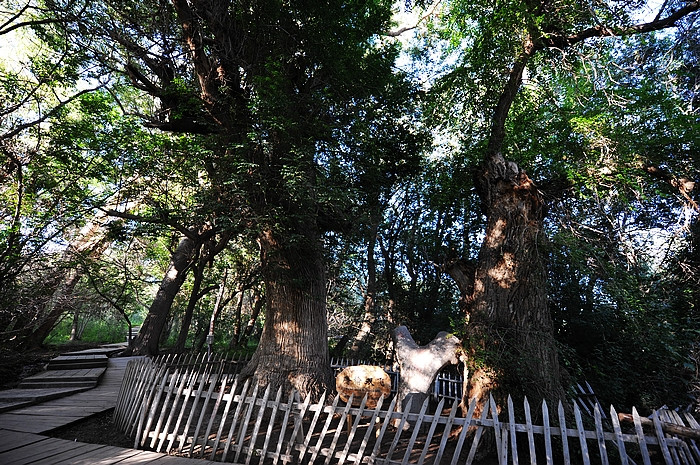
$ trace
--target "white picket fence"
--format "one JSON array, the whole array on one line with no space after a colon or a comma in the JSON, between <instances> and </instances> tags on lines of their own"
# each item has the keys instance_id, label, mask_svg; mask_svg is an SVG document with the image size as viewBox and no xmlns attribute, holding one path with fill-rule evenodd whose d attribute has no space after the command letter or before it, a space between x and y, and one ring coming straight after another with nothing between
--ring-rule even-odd
<instances>
[{"instance_id":1,"label":"white picket fence","mask_svg":"<svg viewBox=\"0 0 700 465\"><path fill-rule=\"evenodd\" d=\"M458 415L458 401L448 402L444 397L434 409L427 398L417 413L395 412L395 399L382 399L374 410L365 408L365 401L343 403L337 396L328 404L325 395L315 404L293 392L287 396L241 382L236 374L238 365L233 361L212 361L202 358L171 356L154 360L140 359L129 362L119 394L114 419L118 427L135 438L135 446L178 455L239 463L360 464L472 464L484 435L490 435L495 443L498 463L597 464L621 463L625 465L638 463L695 464L700 461L700 452L694 440L700 438L700 426L688 415L684 421L676 412L658 411L648 421L633 411L633 423L625 432L613 407L609 410L610 428L605 427L601 410L596 406L593 413L594 425L586 430L579 406L573 405L573 422L560 402L552 415L546 402L534 412L525 398L522 405L524 421L516 421L514 402L509 398L504 415L493 400L478 417L474 416L476 404L473 400L465 416ZM697 437L682 439L669 433L674 427ZM450 407L449 414L443 414L444 407ZM532 417L542 418L537 425Z\"/></svg>"}]
</instances>

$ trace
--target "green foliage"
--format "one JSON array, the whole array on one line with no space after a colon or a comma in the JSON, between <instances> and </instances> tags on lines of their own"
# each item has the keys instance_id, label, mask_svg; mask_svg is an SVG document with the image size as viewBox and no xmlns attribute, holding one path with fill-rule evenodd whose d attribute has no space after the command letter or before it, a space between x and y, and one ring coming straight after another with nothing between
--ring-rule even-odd
<instances>
[{"instance_id":1,"label":"green foliage","mask_svg":"<svg viewBox=\"0 0 700 465\"><path fill-rule=\"evenodd\" d=\"M88 321L85 325L80 341L86 343L107 344L124 342L128 329L123 320L118 317L104 317L92 318L88 317ZM71 318L63 318L45 341L46 344L54 345L58 345L66 343L70 341L71 326Z\"/></svg>"},{"instance_id":2,"label":"green foliage","mask_svg":"<svg viewBox=\"0 0 700 465\"><path fill-rule=\"evenodd\" d=\"M171 2L149 1L66 2L42 1L22 19L40 20L24 33L34 43L15 60L0 60L0 319L8 339L28 322L47 314L61 282L74 270L84 274L69 298L87 320L83 340L122 340L125 314L135 323L142 319L182 234L228 234L232 245L209 258L211 243L204 240L194 265L204 270L186 348L196 347L207 333L217 288L228 269L227 302L215 327L215 349L225 351L252 313L253 291L261 288L255 239L263 229L273 229L294 254L322 243L328 282L328 308L331 337L352 336L365 316L364 298L368 283L368 246L376 261L375 327L365 350L374 359L382 354L393 324L407 324L418 343L427 343L439 329L463 330L464 314L456 306L457 290L438 268L451 258L477 259L485 223L473 179L492 127L492 115L525 38L555 39L601 23L614 30L629 24L641 2L597 2L584 9L576 2L449 1L409 43L412 60L399 72L400 45L384 36L391 25L391 1L275 2L217 2L205 11L189 1L202 37L201 52L220 67L209 75L200 74ZM507 119L502 155L524 169L542 191L550 209L547 222L551 309L564 362L574 380L587 379L604 401L647 408L683 403L691 351L697 339L697 234L692 209L697 191L677 187L700 177L700 129L698 125L698 30L693 21L680 22L677 32L580 43L570 49L541 49L530 61ZM173 304L164 343L173 346L195 285L190 276ZM105 231L79 255L65 252L85 238L81 228L97 221ZM515 379L527 374L529 354L507 360ZM70 321L62 319L49 341L66 340ZM246 351L256 346L256 333L240 341ZM122 218L104 219L103 210L120 210ZM240 312L233 303L244 294Z\"/></svg>"}]
</instances>

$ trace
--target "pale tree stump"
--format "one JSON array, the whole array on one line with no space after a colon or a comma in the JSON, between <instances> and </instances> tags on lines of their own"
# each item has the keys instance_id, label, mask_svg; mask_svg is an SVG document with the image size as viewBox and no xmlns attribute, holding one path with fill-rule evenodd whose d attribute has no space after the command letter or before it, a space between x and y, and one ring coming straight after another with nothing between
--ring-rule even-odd
<instances>
[{"instance_id":1,"label":"pale tree stump","mask_svg":"<svg viewBox=\"0 0 700 465\"><path fill-rule=\"evenodd\" d=\"M352 405L358 408L366 394L367 398L365 407L369 409L375 409L379 400L383 395L385 399L391 392L391 380L389 376L381 367L368 365L348 366L338 374L336 378L336 389L341 400L347 403L352 395ZM350 434L352 426L352 416L349 414L347 418L348 426L348 434Z\"/></svg>"},{"instance_id":2,"label":"pale tree stump","mask_svg":"<svg viewBox=\"0 0 700 465\"><path fill-rule=\"evenodd\" d=\"M464 353L460 340L453 335L443 331L439 333L428 345L418 346L405 326L398 326L392 333L397 360L400 368L400 380L397 393L397 411L404 411L410 398L411 401L410 413L417 413L430 392L438 372L448 364L458 364Z\"/></svg>"}]
</instances>

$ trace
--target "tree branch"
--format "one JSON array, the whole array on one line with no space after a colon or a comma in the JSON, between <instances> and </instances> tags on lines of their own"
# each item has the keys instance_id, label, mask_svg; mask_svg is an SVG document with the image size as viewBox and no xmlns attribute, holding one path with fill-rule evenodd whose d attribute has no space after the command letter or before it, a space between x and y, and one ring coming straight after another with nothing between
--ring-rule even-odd
<instances>
[{"instance_id":1,"label":"tree branch","mask_svg":"<svg viewBox=\"0 0 700 465\"><path fill-rule=\"evenodd\" d=\"M538 48L565 48L590 38L599 37L620 37L660 30L672 27L674 27L679 20L700 9L700 1L690 1L682 8L662 19L657 18L653 21L614 29L603 25L598 25L568 36L558 36L542 38Z\"/></svg>"},{"instance_id":2,"label":"tree branch","mask_svg":"<svg viewBox=\"0 0 700 465\"><path fill-rule=\"evenodd\" d=\"M545 48L558 48L563 49L590 38L601 37L619 37L655 31L675 26L679 20L700 9L700 1L696 0L687 3L684 7L664 18L645 23L614 29L601 25L591 27L572 35L564 36L535 37L531 35L526 38L523 43L523 50L514 63L513 67L510 71L508 81L501 94L494 113L492 126L487 148L487 161L494 165L502 164L503 160L500 153L505 135L505 123L510 109L521 84L523 73L529 61L536 52Z\"/></svg>"},{"instance_id":3,"label":"tree branch","mask_svg":"<svg viewBox=\"0 0 700 465\"><path fill-rule=\"evenodd\" d=\"M59 23L65 21L55 18L49 18L41 20L32 20L24 21L14 24L11 23L21 17L31 6L31 2L27 2L24 6L0 26L0 35L5 35L17 29L24 27Z\"/></svg>"},{"instance_id":4,"label":"tree branch","mask_svg":"<svg viewBox=\"0 0 700 465\"><path fill-rule=\"evenodd\" d=\"M199 234L172 221L171 220L160 217L138 215L112 209L102 209L107 215L120 218L151 224L157 224L169 226L191 240L195 242L208 238L215 234L214 230L210 230L203 234Z\"/></svg>"},{"instance_id":5,"label":"tree branch","mask_svg":"<svg viewBox=\"0 0 700 465\"><path fill-rule=\"evenodd\" d=\"M59 101L57 105L48 112L34 120L28 122L17 126L12 130L6 133L0 135L0 140L7 140L14 137L26 129L32 127L45 121L56 114L66 105L83 95L103 88L108 84L103 83L96 87L82 90L71 96L67 99L63 101Z\"/></svg>"},{"instance_id":6,"label":"tree branch","mask_svg":"<svg viewBox=\"0 0 700 465\"><path fill-rule=\"evenodd\" d=\"M390 31L384 34L389 37L397 37L408 31L418 28L420 24L427 20L431 16L433 15L436 8L441 2L441 0L436 0L429 9L423 16L419 18L415 25L409 26L405 26L393 31Z\"/></svg>"}]
</instances>

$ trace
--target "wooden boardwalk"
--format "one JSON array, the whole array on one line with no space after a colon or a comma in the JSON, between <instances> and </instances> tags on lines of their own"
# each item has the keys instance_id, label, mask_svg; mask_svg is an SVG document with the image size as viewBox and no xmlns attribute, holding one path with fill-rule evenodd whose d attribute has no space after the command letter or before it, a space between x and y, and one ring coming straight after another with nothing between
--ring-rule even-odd
<instances>
[{"instance_id":1,"label":"wooden boardwalk","mask_svg":"<svg viewBox=\"0 0 700 465\"><path fill-rule=\"evenodd\" d=\"M172 457L164 454L110 446L89 444L47 437L42 435L115 407L117 396L127 363L134 358L109 358L107 370L101 378L98 387L67 396L53 399L41 390L36 389L39 400L50 399L40 403L0 413L0 464L5 465L40 464L63 465L72 464L129 465L133 464L176 465L211 463L207 461ZM21 389L18 398L31 389ZM56 395L61 394L60 389L56 389Z\"/></svg>"},{"instance_id":2,"label":"wooden boardwalk","mask_svg":"<svg viewBox=\"0 0 700 465\"><path fill-rule=\"evenodd\" d=\"M117 396L126 365L131 358L110 358L108 368L102 377L98 386L92 389L68 396L0 414L0 428L15 431L42 434L110 409L115 406Z\"/></svg>"},{"instance_id":3,"label":"wooden boardwalk","mask_svg":"<svg viewBox=\"0 0 700 465\"><path fill-rule=\"evenodd\" d=\"M22 433L0 429L0 463L4 465L23 465L27 464L38 465L110 465L114 464L125 465L145 464L154 465L177 465L212 464L212 462L202 460L181 458L158 453L110 446L90 444L58 439L29 433Z\"/></svg>"}]
</instances>

